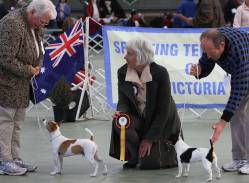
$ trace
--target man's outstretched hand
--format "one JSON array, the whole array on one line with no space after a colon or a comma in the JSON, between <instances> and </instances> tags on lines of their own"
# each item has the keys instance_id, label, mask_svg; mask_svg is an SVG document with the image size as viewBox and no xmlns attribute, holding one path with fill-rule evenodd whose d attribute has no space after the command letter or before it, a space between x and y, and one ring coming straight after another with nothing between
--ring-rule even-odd
<instances>
[{"instance_id":1,"label":"man's outstretched hand","mask_svg":"<svg viewBox=\"0 0 249 183\"><path fill-rule=\"evenodd\" d=\"M217 122L218 123L213 124L212 128L214 129L213 136L212 134L211 141L214 143L216 143L219 139L222 132L225 127L227 122L221 119Z\"/></svg>"}]
</instances>

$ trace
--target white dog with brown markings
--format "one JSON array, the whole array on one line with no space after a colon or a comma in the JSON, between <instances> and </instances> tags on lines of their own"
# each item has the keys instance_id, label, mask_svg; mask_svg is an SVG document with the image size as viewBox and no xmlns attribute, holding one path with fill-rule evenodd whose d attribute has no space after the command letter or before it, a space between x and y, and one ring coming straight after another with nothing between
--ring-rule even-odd
<instances>
[{"instance_id":1,"label":"white dog with brown markings","mask_svg":"<svg viewBox=\"0 0 249 183\"><path fill-rule=\"evenodd\" d=\"M94 172L89 176L95 177L97 174L100 162L102 164L104 168L103 175L107 175L107 167L103 161L99 158L98 153L98 149L97 145L93 140L93 133L87 128L84 129L91 135L90 139L70 139L63 136L60 131L60 123L52 121L47 122L46 120L43 120L44 125L47 129L49 133L50 140L52 144L53 157L54 165L54 169L51 173L51 175L61 174L63 162L63 157L71 156L76 155L81 155L85 156L94 167Z\"/></svg>"}]
</instances>

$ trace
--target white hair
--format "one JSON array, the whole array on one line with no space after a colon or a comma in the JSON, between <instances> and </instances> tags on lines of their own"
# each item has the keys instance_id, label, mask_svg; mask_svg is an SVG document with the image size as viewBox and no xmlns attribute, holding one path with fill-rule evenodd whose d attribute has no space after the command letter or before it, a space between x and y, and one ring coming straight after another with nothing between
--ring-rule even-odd
<instances>
[{"instance_id":1,"label":"white hair","mask_svg":"<svg viewBox=\"0 0 249 183\"><path fill-rule=\"evenodd\" d=\"M39 16L42 16L43 14L48 12L51 20L57 19L56 18L57 14L54 4L50 1L52 0L32 0L29 5L28 4L27 10L30 11L34 9L36 10L36 14Z\"/></svg>"},{"instance_id":2,"label":"white hair","mask_svg":"<svg viewBox=\"0 0 249 183\"><path fill-rule=\"evenodd\" d=\"M129 40L126 44L126 48L131 49L135 52L137 60L137 64L142 65L149 64L153 62L154 62L154 51L151 43L146 40L139 38Z\"/></svg>"}]
</instances>

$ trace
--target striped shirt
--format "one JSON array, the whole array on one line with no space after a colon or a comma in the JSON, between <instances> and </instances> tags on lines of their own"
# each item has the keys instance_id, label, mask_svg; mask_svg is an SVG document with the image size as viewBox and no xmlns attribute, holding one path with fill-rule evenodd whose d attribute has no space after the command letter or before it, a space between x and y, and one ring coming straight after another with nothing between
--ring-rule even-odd
<instances>
[{"instance_id":1,"label":"striped shirt","mask_svg":"<svg viewBox=\"0 0 249 183\"><path fill-rule=\"evenodd\" d=\"M200 66L201 64L202 72L199 78L205 77L210 74L216 63L226 72L231 75L231 90L229 99L222 114L221 119L222 119L228 122L232 117L234 113L239 107L242 100L248 93L249 87L249 34L242 30L234 28L219 28L218 30L224 35L225 39L225 48L224 52L220 58L216 61L213 60L207 57L207 56L204 52L199 61Z\"/></svg>"}]
</instances>

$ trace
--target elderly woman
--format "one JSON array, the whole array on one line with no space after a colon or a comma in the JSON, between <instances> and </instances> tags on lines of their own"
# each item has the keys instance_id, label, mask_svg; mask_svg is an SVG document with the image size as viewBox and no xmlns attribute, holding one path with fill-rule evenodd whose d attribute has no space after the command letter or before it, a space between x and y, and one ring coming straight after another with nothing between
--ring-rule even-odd
<instances>
[{"instance_id":1,"label":"elderly woman","mask_svg":"<svg viewBox=\"0 0 249 183\"><path fill-rule=\"evenodd\" d=\"M110 156L119 159L120 157L120 130L115 122L121 114L126 113L131 119L131 125L125 130L125 142L127 149L125 153L127 162L123 166L124 169L131 168L135 168L139 164L140 169L152 169L172 167L177 166L175 149L167 141L168 137L174 135L178 136L181 131L181 126L175 103L171 95L170 82L167 70L154 62L154 51L150 43L141 39L133 39L128 41L126 46L127 52L124 58L127 63L118 69L118 99L117 110L113 117L112 133L110 149Z\"/></svg>"},{"instance_id":2,"label":"elderly woman","mask_svg":"<svg viewBox=\"0 0 249 183\"><path fill-rule=\"evenodd\" d=\"M25 119L25 108L28 107L30 99L30 78L39 74L43 59L43 55L41 41L42 37L41 36L42 28L50 22L48 21L55 19L57 14L53 3L49 0L32 0L28 6L9 12L0 22L0 94L0 157L0 174L11 175L23 175L27 172L32 172L36 170L37 166L25 163L21 159L21 148L20 143L21 125Z\"/></svg>"}]
</instances>

